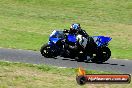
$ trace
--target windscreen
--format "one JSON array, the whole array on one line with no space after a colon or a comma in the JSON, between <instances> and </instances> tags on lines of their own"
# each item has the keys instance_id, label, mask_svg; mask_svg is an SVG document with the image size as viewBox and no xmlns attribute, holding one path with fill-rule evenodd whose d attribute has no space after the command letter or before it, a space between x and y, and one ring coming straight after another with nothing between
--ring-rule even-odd
<instances>
[{"instance_id":1,"label":"windscreen","mask_svg":"<svg viewBox=\"0 0 132 88\"><path fill-rule=\"evenodd\" d=\"M55 30L51 33L50 38L64 38L64 34L63 31L57 31Z\"/></svg>"}]
</instances>

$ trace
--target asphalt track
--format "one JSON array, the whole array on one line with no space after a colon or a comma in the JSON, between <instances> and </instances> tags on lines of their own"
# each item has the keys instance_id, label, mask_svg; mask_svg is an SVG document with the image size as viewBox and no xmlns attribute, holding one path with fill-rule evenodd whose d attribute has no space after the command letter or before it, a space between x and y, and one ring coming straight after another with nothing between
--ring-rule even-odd
<instances>
[{"instance_id":1,"label":"asphalt track","mask_svg":"<svg viewBox=\"0 0 132 88\"><path fill-rule=\"evenodd\" d=\"M74 60L66 58L60 57L55 58L57 59L51 58L45 58L41 56L40 52L36 51L26 50L10 49L0 48L0 60L15 62L21 62L35 64L44 64L56 66L62 67L75 68L79 68L77 67L82 66L83 68L92 70L105 71L115 72L122 73L127 73L131 74L132 72L132 60L126 60L114 59L110 59L106 62L102 64L98 64L90 62L87 63L83 62L78 62Z\"/></svg>"}]
</instances>

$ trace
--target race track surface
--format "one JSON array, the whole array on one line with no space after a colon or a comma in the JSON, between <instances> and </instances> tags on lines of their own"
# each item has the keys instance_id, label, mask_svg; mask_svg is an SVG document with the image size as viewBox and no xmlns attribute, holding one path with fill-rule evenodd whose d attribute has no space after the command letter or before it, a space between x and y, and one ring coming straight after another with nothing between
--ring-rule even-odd
<instances>
[{"instance_id":1,"label":"race track surface","mask_svg":"<svg viewBox=\"0 0 132 88\"><path fill-rule=\"evenodd\" d=\"M2 60L14 62L21 62L35 64L44 64L56 66L62 67L79 68L77 67L82 66L83 68L92 70L105 71L116 72L123 73L127 73L131 74L132 72L132 60L124 60L114 59L110 59L106 62L102 64L97 64L90 62L87 63L83 62L78 62L72 59L60 57L56 58L58 59L50 58L45 58L41 56L40 52L36 51L24 50L10 49L0 48L0 60Z\"/></svg>"}]
</instances>

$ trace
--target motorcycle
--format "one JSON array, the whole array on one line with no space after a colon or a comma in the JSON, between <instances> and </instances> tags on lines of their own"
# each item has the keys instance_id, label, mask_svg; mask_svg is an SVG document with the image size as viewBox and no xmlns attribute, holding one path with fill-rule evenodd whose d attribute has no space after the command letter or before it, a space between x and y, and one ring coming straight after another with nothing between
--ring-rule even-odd
<instances>
[{"instance_id":1,"label":"motorcycle","mask_svg":"<svg viewBox=\"0 0 132 88\"><path fill-rule=\"evenodd\" d=\"M77 42L81 40L82 43L81 44L83 44L85 38L81 37L76 37L81 35L70 34L67 34L62 31L55 30L50 34L49 41L48 43L43 45L40 50L40 51L42 55L43 56L47 58L53 58L59 56L71 58L75 59L79 61L84 61L84 60L88 61L91 60L92 62L97 63L102 63L106 61L110 58L111 54L111 52L109 48L108 47L109 40L110 42L112 38L103 36L89 36L87 40L87 43L84 44L86 44L85 48L81 48L77 49L73 48L75 49L69 48L70 47L75 46L77 43ZM88 55L91 58L88 60L87 58ZM81 43L78 43L79 44Z\"/></svg>"}]
</instances>

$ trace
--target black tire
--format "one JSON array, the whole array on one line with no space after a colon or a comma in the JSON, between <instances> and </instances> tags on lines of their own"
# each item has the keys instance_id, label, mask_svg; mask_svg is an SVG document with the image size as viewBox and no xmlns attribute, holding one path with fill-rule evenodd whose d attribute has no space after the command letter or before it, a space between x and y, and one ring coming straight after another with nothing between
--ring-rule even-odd
<instances>
[{"instance_id":1,"label":"black tire","mask_svg":"<svg viewBox=\"0 0 132 88\"><path fill-rule=\"evenodd\" d=\"M96 56L92 58L94 59L90 60L95 63L99 63L99 64L104 62L108 60L110 58L111 54L111 52L109 48L107 47L102 47L104 48L99 48L97 54L96 52Z\"/></svg>"},{"instance_id":2,"label":"black tire","mask_svg":"<svg viewBox=\"0 0 132 88\"><path fill-rule=\"evenodd\" d=\"M51 47L47 44L45 44L41 47L40 51L42 55L43 56L47 58L51 58L55 57L51 51Z\"/></svg>"}]
</instances>

